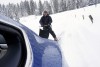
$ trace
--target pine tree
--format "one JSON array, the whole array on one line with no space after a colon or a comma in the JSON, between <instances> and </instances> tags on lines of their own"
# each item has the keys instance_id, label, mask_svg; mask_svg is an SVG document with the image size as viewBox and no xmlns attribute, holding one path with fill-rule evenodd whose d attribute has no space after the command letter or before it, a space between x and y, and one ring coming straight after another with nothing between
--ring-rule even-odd
<instances>
[{"instance_id":1,"label":"pine tree","mask_svg":"<svg viewBox=\"0 0 100 67\"><path fill-rule=\"evenodd\" d=\"M48 1L44 1L43 8L45 10L47 10L51 15L52 12L50 4L49 5Z\"/></svg>"},{"instance_id":2,"label":"pine tree","mask_svg":"<svg viewBox=\"0 0 100 67\"><path fill-rule=\"evenodd\" d=\"M21 14L21 12L19 4L17 4L16 6L15 4L13 11L14 9L15 17L14 15L14 20L19 21L19 18L22 17Z\"/></svg>"},{"instance_id":3,"label":"pine tree","mask_svg":"<svg viewBox=\"0 0 100 67\"><path fill-rule=\"evenodd\" d=\"M71 10L71 2L72 1L68 0L67 5L67 10Z\"/></svg>"},{"instance_id":4,"label":"pine tree","mask_svg":"<svg viewBox=\"0 0 100 67\"><path fill-rule=\"evenodd\" d=\"M38 8L39 12L39 15L42 15L43 9L44 11L43 6L43 5L41 1L42 0L39 0Z\"/></svg>"},{"instance_id":5,"label":"pine tree","mask_svg":"<svg viewBox=\"0 0 100 67\"><path fill-rule=\"evenodd\" d=\"M49 13L52 14L52 8L50 4L48 5Z\"/></svg>"},{"instance_id":6,"label":"pine tree","mask_svg":"<svg viewBox=\"0 0 100 67\"><path fill-rule=\"evenodd\" d=\"M64 6L63 0L60 0L59 3L59 10L57 11L62 12L63 10L63 4Z\"/></svg>"},{"instance_id":7,"label":"pine tree","mask_svg":"<svg viewBox=\"0 0 100 67\"><path fill-rule=\"evenodd\" d=\"M20 6L21 16L27 16L27 12L25 6L24 7L24 2L21 1Z\"/></svg>"},{"instance_id":8,"label":"pine tree","mask_svg":"<svg viewBox=\"0 0 100 67\"><path fill-rule=\"evenodd\" d=\"M67 9L67 7L66 0L62 0L61 7L62 7L62 11L66 11Z\"/></svg>"},{"instance_id":9,"label":"pine tree","mask_svg":"<svg viewBox=\"0 0 100 67\"><path fill-rule=\"evenodd\" d=\"M7 16L13 19L13 5L9 3L6 8L7 10Z\"/></svg>"},{"instance_id":10,"label":"pine tree","mask_svg":"<svg viewBox=\"0 0 100 67\"><path fill-rule=\"evenodd\" d=\"M95 6L97 4L98 0L95 0Z\"/></svg>"},{"instance_id":11,"label":"pine tree","mask_svg":"<svg viewBox=\"0 0 100 67\"><path fill-rule=\"evenodd\" d=\"M29 2L25 0L24 5L28 15L31 15L30 7Z\"/></svg>"},{"instance_id":12,"label":"pine tree","mask_svg":"<svg viewBox=\"0 0 100 67\"><path fill-rule=\"evenodd\" d=\"M36 10L35 5L35 4L33 0L30 0L30 13L32 16L35 12L35 8Z\"/></svg>"},{"instance_id":13,"label":"pine tree","mask_svg":"<svg viewBox=\"0 0 100 67\"><path fill-rule=\"evenodd\" d=\"M95 4L94 0L89 0L89 5L88 3L89 6Z\"/></svg>"},{"instance_id":14,"label":"pine tree","mask_svg":"<svg viewBox=\"0 0 100 67\"><path fill-rule=\"evenodd\" d=\"M53 0L54 10L55 14L56 13L60 12L58 10L58 3L59 5L58 0Z\"/></svg>"},{"instance_id":15,"label":"pine tree","mask_svg":"<svg viewBox=\"0 0 100 67\"><path fill-rule=\"evenodd\" d=\"M3 3L2 7L2 11L4 12L2 12L5 16L6 14L6 7Z\"/></svg>"},{"instance_id":16,"label":"pine tree","mask_svg":"<svg viewBox=\"0 0 100 67\"><path fill-rule=\"evenodd\" d=\"M76 0L76 8L78 9L80 6L80 1L78 0Z\"/></svg>"},{"instance_id":17,"label":"pine tree","mask_svg":"<svg viewBox=\"0 0 100 67\"><path fill-rule=\"evenodd\" d=\"M13 19L13 18L17 18L30 15L35 15L33 14L37 15L41 15L44 10L46 10L50 12L51 13L56 13L68 10L70 10L83 7L90 5L92 5L100 3L100 0L50 0L50 4L48 1L44 1L43 5L41 1L42 0L39 0L38 5L36 4L37 3L32 0L28 1L24 0L26 1L21 1L20 4L13 4L9 3L8 5L1 5L0 3L0 14L6 15L7 16Z\"/></svg>"}]
</instances>

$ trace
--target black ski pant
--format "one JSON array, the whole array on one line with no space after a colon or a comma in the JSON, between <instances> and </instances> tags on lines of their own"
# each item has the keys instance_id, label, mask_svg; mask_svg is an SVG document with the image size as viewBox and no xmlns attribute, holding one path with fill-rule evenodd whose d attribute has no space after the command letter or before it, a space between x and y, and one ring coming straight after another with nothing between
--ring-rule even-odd
<instances>
[{"instance_id":1,"label":"black ski pant","mask_svg":"<svg viewBox=\"0 0 100 67\"><path fill-rule=\"evenodd\" d=\"M44 30L48 30L48 32L54 37L52 38L56 38L56 36L54 32L51 27L52 26L44 26L43 28Z\"/></svg>"}]
</instances>

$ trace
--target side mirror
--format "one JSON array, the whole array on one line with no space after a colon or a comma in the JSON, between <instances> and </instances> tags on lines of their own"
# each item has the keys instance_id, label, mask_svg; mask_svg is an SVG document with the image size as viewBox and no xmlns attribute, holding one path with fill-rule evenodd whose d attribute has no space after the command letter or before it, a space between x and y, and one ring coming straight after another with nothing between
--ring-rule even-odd
<instances>
[{"instance_id":1,"label":"side mirror","mask_svg":"<svg viewBox=\"0 0 100 67\"><path fill-rule=\"evenodd\" d=\"M1 58L0 59L0 66L3 67L24 67L27 56L25 44L22 32L18 29L15 27L8 24L3 24L5 23L0 22L0 54ZM2 54L4 55L1 56L1 53L3 49L4 50L6 51L3 53Z\"/></svg>"}]
</instances>

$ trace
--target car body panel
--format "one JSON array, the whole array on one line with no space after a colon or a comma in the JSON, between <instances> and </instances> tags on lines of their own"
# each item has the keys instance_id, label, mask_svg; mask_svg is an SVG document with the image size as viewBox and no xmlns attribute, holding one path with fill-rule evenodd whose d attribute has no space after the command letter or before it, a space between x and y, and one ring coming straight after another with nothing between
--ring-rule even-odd
<instances>
[{"instance_id":1,"label":"car body panel","mask_svg":"<svg viewBox=\"0 0 100 67\"><path fill-rule=\"evenodd\" d=\"M39 37L36 33L29 29L25 26L20 23L10 19L10 18L0 15L0 21L5 24L13 26L19 29L22 33L24 37L25 42L26 44L25 45L27 48L26 47L27 51L27 57L25 67L62 67L62 55L60 50L58 46L58 43L55 41L50 40Z\"/></svg>"}]
</instances>

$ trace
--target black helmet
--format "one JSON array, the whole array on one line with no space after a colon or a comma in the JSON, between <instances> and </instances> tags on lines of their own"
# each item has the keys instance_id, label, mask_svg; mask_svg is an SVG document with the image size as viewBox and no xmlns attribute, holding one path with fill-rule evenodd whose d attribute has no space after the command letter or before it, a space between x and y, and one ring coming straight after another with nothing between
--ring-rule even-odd
<instances>
[{"instance_id":1,"label":"black helmet","mask_svg":"<svg viewBox=\"0 0 100 67\"><path fill-rule=\"evenodd\" d=\"M44 11L44 13L49 13L46 11Z\"/></svg>"}]
</instances>

